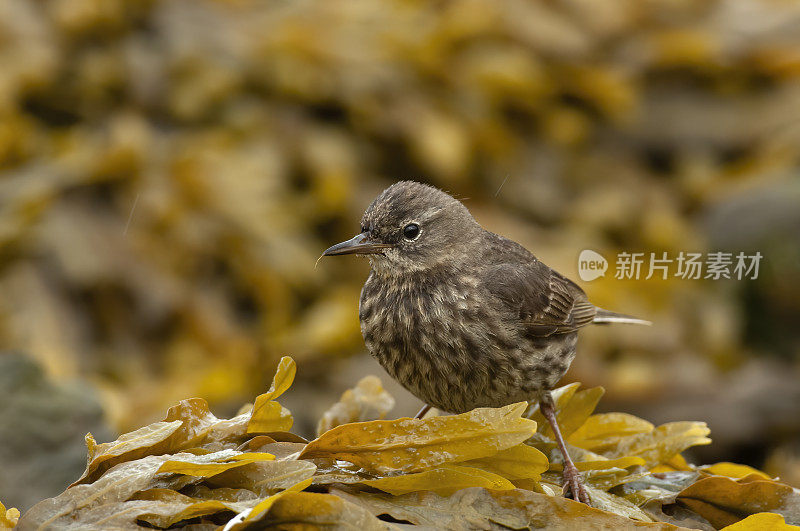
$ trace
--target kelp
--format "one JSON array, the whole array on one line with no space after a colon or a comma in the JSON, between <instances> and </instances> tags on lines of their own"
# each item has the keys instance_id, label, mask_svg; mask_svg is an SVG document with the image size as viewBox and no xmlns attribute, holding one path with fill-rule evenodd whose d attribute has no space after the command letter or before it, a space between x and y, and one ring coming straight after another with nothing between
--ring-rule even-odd
<instances>
[{"instance_id":1,"label":"kelp","mask_svg":"<svg viewBox=\"0 0 800 531\"><path fill-rule=\"evenodd\" d=\"M707 427L701 422L675 422L657 426L626 413L592 413L603 392L600 388L582 390L574 383L555 391L557 415L566 431L572 456L585 477L591 501L590 507L561 496L562 463L549 430L543 429L536 405L523 402L499 408L479 408L463 414L414 419L383 420L392 401L375 377L364 379L325 414L319 426L329 426L310 442L283 430L265 432L292 417L275 399L288 390L296 373L293 359L284 357L278 367L271 388L233 419L217 419L202 399L185 400L169 410L165 419L121 436L116 441L98 444L87 435L88 459L85 474L60 495L37 504L19 519L18 529L97 529L180 528L188 525L239 531L269 527L308 527L327 526L382 530L398 528L396 524L445 528L506 526L559 528L592 527L674 529L676 525L698 529L756 529L764 525L787 528L800 522L800 493L754 469L730 462L698 467L687 464L680 453L688 447L709 443ZM16 512L2 508L0 522L7 527L15 522Z\"/></svg>"}]
</instances>

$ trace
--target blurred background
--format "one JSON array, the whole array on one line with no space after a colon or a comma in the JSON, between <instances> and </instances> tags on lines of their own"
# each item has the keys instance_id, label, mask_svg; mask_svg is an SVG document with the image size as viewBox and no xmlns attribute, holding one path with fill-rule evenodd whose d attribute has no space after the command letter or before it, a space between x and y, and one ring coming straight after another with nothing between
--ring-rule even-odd
<instances>
[{"instance_id":1,"label":"blurred background","mask_svg":"<svg viewBox=\"0 0 800 531\"><path fill-rule=\"evenodd\" d=\"M0 0L0 501L23 509L64 489L84 468L86 431L101 441L162 418L167 408L185 397L204 397L219 416L228 416L267 388L280 355L298 360L298 381L282 401L295 413L295 432L310 437L322 412L365 374L378 374L398 401L394 415L413 415L421 404L391 381L366 353L359 331L357 303L369 264L356 258L315 261L323 249L356 233L360 215L375 195L396 180L411 178L436 185L463 199L482 226L525 244L543 261L577 281L577 256L588 247L612 260L618 252L760 252L764 257L756 280L616 280L612 265L604 278L579 283L599 306L651 319L652 328L616 326L586 329L567 380L607 388L600 409L628 411L653 421L705 420L715 441L692 456L696 463L729 460L749 463L800 487L800 4L787 0L457 0L430 2L399 0L258 1L254 0Z\"/></svg>"}]
</instances>

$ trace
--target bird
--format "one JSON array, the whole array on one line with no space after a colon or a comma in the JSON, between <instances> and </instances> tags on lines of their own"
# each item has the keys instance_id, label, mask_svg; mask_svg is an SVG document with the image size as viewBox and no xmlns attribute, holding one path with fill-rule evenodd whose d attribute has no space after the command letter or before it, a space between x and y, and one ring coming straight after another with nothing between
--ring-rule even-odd
<instances>
[{"instance_id":1,"label":"bird","mask_svg":"<svg viewBox=\"0 0 800 531\"><path fill-rule=\"evenodd\" d=\"M590 501L585 485L569 454L558 425L551 391L567 371L576 354L577 331L590 324L622 323L651 324L647 321L594 306L577 284L544 264L522 245L482 228L463 203L438 188L413 181L400 181L388 187L367 207L361 219L360 231L355 237L327 248L321 256L358 255L368 257L371 270L361 292L358 312L363 339L369 352L393 378L425 404L416 418L421 418L431 406L454 415L480 407L499 407L522 401L536 402L552 429L563 460L563 494L588 505Z\"/></svg>"}]
</instances>

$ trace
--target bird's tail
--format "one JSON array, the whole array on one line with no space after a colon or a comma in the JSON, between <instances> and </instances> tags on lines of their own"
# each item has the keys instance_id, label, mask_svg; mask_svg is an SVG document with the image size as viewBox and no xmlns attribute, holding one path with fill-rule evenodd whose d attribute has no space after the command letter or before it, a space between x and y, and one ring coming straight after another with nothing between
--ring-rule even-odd
<instances>
[{"instance_id":1,"label":"bird's tail","mask_svg":"<svg viewBox=\"0 0 800 531\"><path fill-rule=\"evenodd\" d=\"M609 311L598 307L595 316L592 322L596 324L622 323L626 324L653 325L650 321L619 313Z\"/></svg>"}]
</instances>

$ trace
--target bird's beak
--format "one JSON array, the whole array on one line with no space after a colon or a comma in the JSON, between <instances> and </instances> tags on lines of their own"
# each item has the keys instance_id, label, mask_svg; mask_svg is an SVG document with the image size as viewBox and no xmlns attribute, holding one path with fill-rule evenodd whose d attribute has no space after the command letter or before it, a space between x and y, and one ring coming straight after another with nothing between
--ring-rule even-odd
<instances>
[{"instance_id":1,"label":"bird's beak","mask_svg":"<svg viewBox=\"0 0 800 531\"><path fill-rule=\"evenodd\" d=\"M361 233L346 241L334 245L324 251L322 256L329 256L351 254L375 254L380 253L384 249L392 247L392 245L380 243L370 242L367 241L368 233Z\"/></svg>"}]
</instances>

